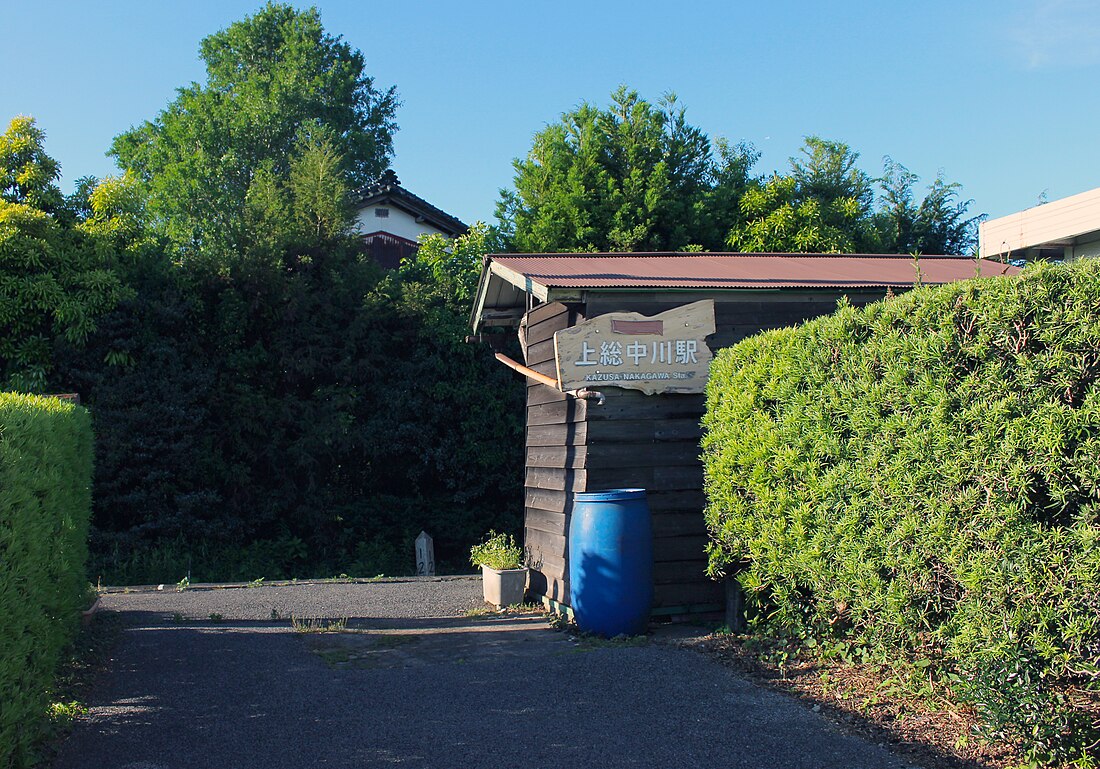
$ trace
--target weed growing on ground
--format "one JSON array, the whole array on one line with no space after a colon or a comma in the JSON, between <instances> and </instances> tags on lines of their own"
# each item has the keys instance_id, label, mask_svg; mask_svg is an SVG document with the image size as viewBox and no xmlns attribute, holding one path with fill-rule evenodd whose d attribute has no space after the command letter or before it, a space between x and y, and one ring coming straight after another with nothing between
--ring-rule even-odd
<instances>
[{"instance_id":1,"label":"weed growing on ground","mask_svg":"<svg viewBox=\"0 0 1100 769\"><path fill-rule=\"evenodd\" d=\"M488 604L472 608L465 612L465 616L469 617L490 616L505 616L547 614L544 608L541 604L533 603L521 603L498 608Z\"/></svg>"},{"instance_id":2,"label":"weed growing on ground","mask_svg":"<svg viewBox=\"0 0 1100 769\"><path fill-rule=\"evenodd\" d=\"M51 737L55 744L65 736L74 721L87 715L89 710L82 702L96 676L105 668L109 653L116 642L122 626L118 615L112 612L100 611L88 626L82 628L65 654L51 693L47 713L51 726Z\"/></svg>"},{"instance_id":3,"label":"weed growing on ground","mask_svg":"<svg viewBox=\"0 0 1100 769\"><path fill-rule=\"evenodd\" d=\"M342 632L346 631L347 627L348 618L298 618L291 615L291 625L296 632L303 633L329 633Z\"/></svg>"},{"instance_id":4,"label":"weed growing on ground","mask_svg":"<svg viewBox=\"0 0 1100 769\"><path fill-rule=\"evenodd\" d=\"M190 585L190 578L186 576L180 580L176 584L176 592L182 592L187 589Z\"/></svg>"},{"instance_id":5,"label":"weed growing on ground","mask_svg":"<svg viewBox=\"0 0 1100 769\"><path fill-rule=\"evenodd\" d=\"M647 645L649 641L648 635L643 634L631 636L625 635L619 635L612 638L606 638L580 630L572 620L564 614L550 613L547 618L549 624L552 629L570 634L572 640L577 646L577 651L590 651L601 648L616 648L635 647Z\"/></svg>"},{"instance_id":6,"label":"weed growing on ground","mask_svg":"<svg viewBox=\"0 0 1100 769\"><path fill-rule=\"evenodd\" d=\"M470 617L490 616L495 615L499 612L497 609L487 604L485 605L476 607L469 609L465 612L465 616Z\"/></svg>"},{"instance_id":7,"label":"weed growing on ground","mask_svg":"<svg viewBox=\"0 0 1100 769\"><path fill-rule=\"evenodd\" d=\"M247 583L247 588L254 588L262 586L264 582L264 577L260 576L262 577L252 580Z\"/></svg>"},{"instance_id":8,"label":"weed growing on ground","mask_svg":"<svg viewBox=\"0 0 1100 769\"><path fill-rule=\"evenodd\" d=\"M76 700L66 702L54 702L49 705L49 714L52 721L55 725L62 727L69 725L78 718L87 715L89 711L87 707Z\"/></svg>"}]
</instances>

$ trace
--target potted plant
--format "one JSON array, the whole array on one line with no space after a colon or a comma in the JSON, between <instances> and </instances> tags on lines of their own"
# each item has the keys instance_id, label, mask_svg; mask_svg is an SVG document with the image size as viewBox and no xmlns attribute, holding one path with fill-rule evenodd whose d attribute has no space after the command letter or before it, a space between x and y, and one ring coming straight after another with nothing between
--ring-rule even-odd
<instances>
[{"instance_id":1,"label":"potted plant","mask_svg":"<svg viewBox=\"0 0 1100 769\"><path fill-rule=\"evenodd\" d=\"M523 566L523 549L516 544L513 536L490 530L483 542L471 547L471 564L481 567L483 579L483 595L485 601L500 608L522 603L526 590L527 568Z\"/></svg>"}]
</instances>

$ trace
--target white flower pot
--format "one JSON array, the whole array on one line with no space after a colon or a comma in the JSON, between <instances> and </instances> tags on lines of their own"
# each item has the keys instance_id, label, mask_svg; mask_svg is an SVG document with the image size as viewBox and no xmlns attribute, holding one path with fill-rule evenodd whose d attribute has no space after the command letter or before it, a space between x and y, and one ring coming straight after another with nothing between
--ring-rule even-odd
<instances>
[{"instance_id":1,"label":"white flower pot","mask_svg":"<svg viewBox=\"0 0 1100 769\"><path fill-rule=\"evenodd\" d=\"M498 570L482 565L483 587L483 595L485 601L498 607L504 607L522 603L526 592L527 576L528 569L524 568Z\"/></svg>"}]
</instances>

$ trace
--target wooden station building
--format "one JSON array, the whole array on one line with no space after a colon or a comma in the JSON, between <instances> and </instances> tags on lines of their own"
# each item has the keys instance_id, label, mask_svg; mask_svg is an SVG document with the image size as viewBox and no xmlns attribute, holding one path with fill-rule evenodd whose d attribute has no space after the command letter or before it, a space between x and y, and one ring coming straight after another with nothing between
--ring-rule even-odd
<instances>
[{"instance_id":1,"label":"wooden station building","mask_svg":"<svg viewBox=\"0 0 1100 769\"><path fill-rule=\"evenodd\" d=\"M629 487L646 489L654 533L654 617L721 611L725 587L706 577L703 472L699 448L709 354L761 331L788 326L834 311L842 296L859 306L914 287L918 275L925 286L1017 270L1001 263L946 256L867 255L690 253L489 255L485 258L472 316L475 333L493 325L517 328L525 361L504 361L527 376L524 540L531 569L529 593L558 610L570 605L568 574L568 530L575 493Z\"/></svg>"}]
</instances>

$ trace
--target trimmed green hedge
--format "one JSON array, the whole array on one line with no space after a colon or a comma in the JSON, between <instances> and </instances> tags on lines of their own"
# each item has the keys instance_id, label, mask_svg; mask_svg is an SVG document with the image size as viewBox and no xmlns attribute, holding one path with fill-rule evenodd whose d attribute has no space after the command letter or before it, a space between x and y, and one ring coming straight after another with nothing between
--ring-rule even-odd
<instances>
[{"instance_id":1,"label":"trimmed green hedge","mask_svg":"<svg viewBox=\"0 0 1100 769\"><path fill-rule=\"evenodd\" d=\"M750 338L718 355L709 380L704 446L711 575L736 574L746 594L758 631L802 640L827 654L858 654L937 678L958 697L976 706L991 738L1017 740L1036 762L1095 764L1100 707L1100 260L1033 268L1016 277L985 279L913 291L859 310L844 305L832 316Z\"/></svg>"},{"instance_id":2,"label":"trimmed green hedge","mask_svg":"<svg viewBox=\"0 0 1100 769\"><path fill-rule=\"evenodd\" d=\"M0 392L0 767L24 767L33 764L36 746L45 734L49 693L61 653L74 636L87 587L85 570L92 467L92 434L88 413L82 408L53 399Z\"/></svg>"}]
</instances>

